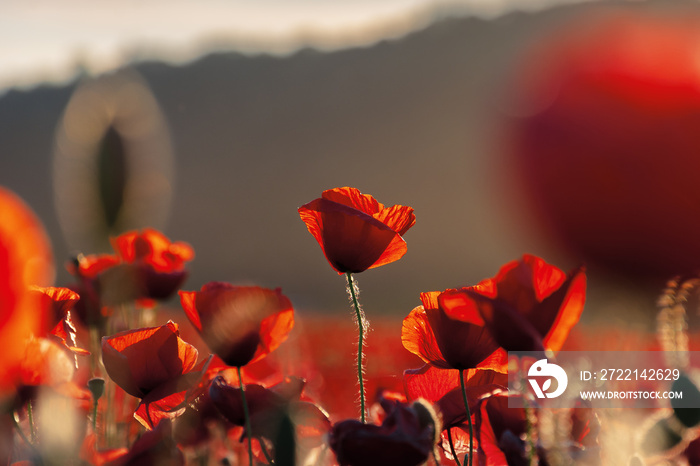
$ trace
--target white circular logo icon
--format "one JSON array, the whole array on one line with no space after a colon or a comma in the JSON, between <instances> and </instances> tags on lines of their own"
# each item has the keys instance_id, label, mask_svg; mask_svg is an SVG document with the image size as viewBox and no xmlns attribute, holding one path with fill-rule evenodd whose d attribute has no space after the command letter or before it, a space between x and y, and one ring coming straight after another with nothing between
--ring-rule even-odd
<instances>
[{"instance_id":1,"label":"white circular logo icon","mask_svg":"<svg viewBox=\"0 0 700 466\"><path fill-rule=\"evenodd\" d=\"M568 379L566 372L559 366L553 363L548 363L547 359L541 359L534 363L530 368L528 372L529 382L538 398L555 398L561 395L567 387ZM552 392L547 392L551 387L552 378L557 381L556 389ZM531 377L548 377L540 387L537 379Z\"/></svg>"}]
</instances>

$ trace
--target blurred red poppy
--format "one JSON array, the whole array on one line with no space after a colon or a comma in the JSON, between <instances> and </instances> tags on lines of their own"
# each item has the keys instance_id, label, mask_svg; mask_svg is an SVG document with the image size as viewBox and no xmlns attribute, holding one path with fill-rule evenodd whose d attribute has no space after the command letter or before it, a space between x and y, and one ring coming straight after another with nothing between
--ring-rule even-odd
<instances>
[{"instance_id":1,"label":"blurred red poppy","mask_svg":"<svg viewBox=\"0 0 700 466\"><path fill-rule=\"evenodd\" d=\"M423 305L415 308L403 321L402 334L402 341L405 348L433 366L445 369L469 369L476 368L491 369L506 372L507 355L496 343L487 329L481 321L476 303L470 306L450 307L441 306L438 297L442 294L438 292L420 293Z\"/></svg>"},{"instance_id":2,"label":"blurred red poppy","mask_svg":"<svg viewBox=\"0 0 700 466\"><path fill-rule=\"evenodd\" d=\"M42 225L28 206L12 192L0 187L0 297L0 353L2 357L0 364L0 399L14 388L18 367L24 356L26 343L31 335L39 335L46 320L41 314L36 297L26 291L30 285L46 285L53 280L54 270L50 243Z\"/></svg>"},{"instance_id":3,"label":"blurred red poppy","mask_svg":"<svg viewBox=\"0 0 700 466\"><path fill-rule=\"evenodd\" d=\"M81 355L90 355L89 351L78 347L76 339L77 330L73 324L71 312L76 303L80 300L78 294L68 288L54 287L44 287L32 286L29 291L38 297L38 303L42 310L42 313L48 316L50 320L54 325L50 332L45 327L42 331L42 335L48 334L53 337L76 356ZM78 360L74 357L76 368Z\"/></svg>"},{"instance_id":4,"label":"blurred red poppy","mask_svg":"<svg viewBox=\"0 0 700 466\"><path fill-rule=\"evenodd\" d=\"M75 262L67 265L68 271L74 275L91 279L95 279L106 270L118 264L120 261L119 257L113 254L108 254L84 255L80 254L75 260Z\"/></svg>"},{"instance_id":5,"label":"blurred red poppy","mask_svg":"<svg viewBox=\"0 0 700 466\"><path fill-rule=\"evenodd\" d=\"M24 357L20 366L19 378L18 383L22 386L37 386L41 385L50 386L57 386L71 381L75 371L75 367L73 361L63 349L55 341L44 338L32 338L26 343Z\"/></svg>"},{"instance_id":6,"label":"blurred red poppy","mask_svg":"<svg viewBox=\"0 0 700 466\"><path fill-rule=\"evenodd\" d=\"M102 339L102 357L105 368L111 379L129 395L142 399L136 411L136 418L147 427L152 428L164 417L174 417L182 413L186 390L195 384L200 374L194 371L198 355L196 348L180 339L178 325L171 321L159 327L137 329L123 332Z\"/></svg>"},{"instance_id":7,"label":"blurred red poppy","mask_svg":"<svg viewBox=\"0 0 700 466\"><path fill-rule=\"evenodd\" d=\"M494 278L485 280L475 286L445 292L438 297L439 304L450 315L465 315L469 319L477 318L471 311L476 304L480 322L487 327L497 344L508 351L541 351L545 349L556 351L560 349L573 326L578 322L585 303L586 278L584 269L580 267L566 274L559 269L532 255L524 255L522 260L510 262L502 267Z\"/></svg>"},{"instance_id":8,"label":"blurred red poppy","mask_svg":"<svg viewBox=\"0 0 700 466\"><path fill-rule=\"evenodd\" d=\"M224 363L221 359L212 354L209 360L203 365L199 379L187 392L185 396L186 405L185 412L178 419L174 426L173 436L179 446L196 446L206 442L214 441L217 436L212 434L212 425L218 424L224 429L230 428L231 424L223 418L209 396L210 388L213 380L220 375L225 377L227 381L239 381L237 371ZM259 382L256 378L250 376L242 369L243 380L246 385Z\"/></svg>"},{"instance_id":9,"label":"blurred red poppy","mask_svg":"<svg viewBox=\"0 0 700 466\"><path fill-rule=\"evenodd\" d=\"M629 277L649 277L665 279L673 275L696 272L699 266L700 248L696 233L700 228L700 220L692 213L700 202L700 186L695 175L700 169L700 89L698 85L697 44L700 39L700 16L695 9L669 9L663 11L635 9L614 9L593 15L578 15L564 28L543 40L522 57L521 66L511 74L518 80L513 84L515 98L536 104L508 122L509 152L525 185L515 195L530 194L532 208L546 226L576 255L590 265L602 266Z\"/></svg>"},{"instance_id":10,"label":"blurred red poppy","mask_svg":"<svg viewBox=\"0 0 700 466\"><path fill-rule=\"evenodd\" d=\"M156 299L165 299L174 293L182 284L187 277L188 273L184 266L185 262L191 261L194 257L194 251L190 245L184 242L171 242L165 235L154 229L146 228L140 232L130 231L112 239L112 246L121 260L125 263L136 265L141 275L139 282L143 284L142 297Z\"/></svg>"},{"instance_id":11,"label":"blurred red poppy","mask_svg":"<svg viewBox=\"0 0 700 466\"><path fill-rule=\"evenodd\" d=\"M74 307L77 320L90 327L97 327L101 335L105 335L106 317L111 313L107 306L114 303L105 302L110 298L103 299L101 276L107 270L119 264L119 258L115 255L108 254L90 255L86 256L81 254L66 264L66 269L78 279L78 283L69 285L68 288L75 292L81 297Z\"/></svg>"},{"instance_id":12,"label":"blurred red poppy","mask_svg":"<svg viewBox=\"0 0 700 466\"><path fill-rule=\"evenodd\" d=\"M288 298L282 294L279 288L273 290L255 286L236 286L220 282L210 282L196 292L180 291L181 304L189 319L212 351L216 354L228 365L240 367L261 359L274 350L286 339L294 324L294 310Z\"/></svg>"},{"instance_id":13,"label":"blurred red poppy","mask_svg":"<svg viewBox=\"0 0 700 466\"><path fill-rule=\"evenodd\" d=\"M34 293L38 298L39 303L42 309L47 315L47 324L44 328L44 331L48 331L49 327L64 318L65 316L79 300L80 296L76 293L68 288L31 286L29 289L30 293Z\"/></svg>"},{"instance_id":14,"label":"blurred red poppy","mask_svg":"<svg viewBox=\"0 0 700 466\"><path fill-rule=\"evenodd\" d=\"M331 266L341 274L349 272L356 273L393 262L399 259L406 253L407 247L402 237L415 222L415 216L411 207L396 205L387 208L369 195L363 194L355 188L343 187L324 191L321 197L299 208L298 211L308 230L318 242Z\"/></svg>"},{"instance_id":15,"label":"blurred red poppy","mask_svg":"<svg viewBox=\"0 0 700 466\"><path fill-rule=\"evenodd\" d=\"M426 419L424 407L415 407L394 400L382 399L380 402L386 413L381 425L365 424L356 420L347 420L334 424L330 432L329 443L336 456L340 466L381 466L392 464L409 466L423 464L432 453L435 444L436 434L435 419Z\"/></svg>"},{"instance_id":16,"label":"blurred red poppy","mask_svg":"<svg viewBox=\"0 0 700 466\"><path fill-rule=\"evenodd\" d=\"M89 433L83 440L80 451L80 459L89 464L95 466L102 466L109 463L111 461L116 460L128 453L128 448L97 449L97 436L93 433Z\"/></svg>"},{"instance_id":17,"label":"blurred red poppy","mask_svg":"<svg viewBox=\"0 0 700 466\"><path fill-rule=\"evenodd\" d=\"M76 369L73 355L55 340L44 338L29 338L23 346L24 352L23 358L19 366L15 381L16 387L16 396L14 402L14 409L20 410L26 407L27 402L37 398L40 388L47 388L75 403L75 407L87 412L89 408L91 396L89 390L76 384L74 380Z\"/></svg>"},{"instance_id":18,"label":"blurred red poppy","mask_svg":"<svg viewBox=\"0 0 700 466\"><path fill-rule=\"evenodd\" d=\"M166 299L178 290L189 274L183 265L194 258L194 250L185 242L172 242L165 236L156 230L147 228L141 231L130 231L110 240L116 254L79 255L71 262L67 264L68 271L79 279L79 283L69 287L82 297L75 309L80 321L92 327L96 327L104 335L105 320L111 313L111 307L128 302L137 301L144 306L153 306L153 300Z\"/></svg>"},{"instance_id":19,"label":"blurred red poppy","mask_svg":"<svg viewBox=\"0 0 700 466\"><path fill-rule=\"evenodd\" d=\"M245 385L245 393L250 419L252 436L265 438L273 442L277 437L282 420L287 415L296 426L297 431L304 435L297 435L297 440L308 448L320 445L322 436L326 434L330 428L330 422L326 414L313 403L301 399L305 383L303 379L288 376L281 382L269 388L259 384L249 383ZM245 426L245 419L241 391L236 377L232 374L228 374L228 379L222 375L217 376L211 383L209 397L223 417L233 425Z\"/></svg>"}]
</instances>

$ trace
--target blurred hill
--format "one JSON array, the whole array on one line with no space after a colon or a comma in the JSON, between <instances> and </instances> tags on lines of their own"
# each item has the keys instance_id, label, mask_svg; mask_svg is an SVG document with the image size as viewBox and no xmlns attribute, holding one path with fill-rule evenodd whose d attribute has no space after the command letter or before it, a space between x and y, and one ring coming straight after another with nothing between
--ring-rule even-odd
<instances>
[{"instance_id":1,"label":"blurred hill","mask_svg":"<svg viewBox=\"0 0 700 466\"><path fill-rule=\"evenodd\" d=\"M176 161L173 207L165 233L171 238L191 242L197 253L186 289L194 289L213 279L281 287L300 310L348 310L343 277L335 275L295 210L329 188L348 185L375 196L382 203L414 206L418 223L405 235L409 251L401 261L359 275L363 303L369 315L381 312L405 314L419 303L419 292L473 284L496 273L500 265L527 252L538 254L563 268L574 266L547 241L537 236L517 195L507 189L511 181L506 164L498 155L496 131L500 93L520 52L547 32L593 6L562 7L538 13L514 13L492 20L465 18L443 20L399 40L381 42L369 47L326 52L305 49L289 56L214 54L182 67L150 62L134 65L150 87L165 116L171 132ZM36 211L49 229L59 264L69 256L54 213L51 161L54 130L75 86L9 92L0 98L0 183L19 193ZM59 265L61 284L69 278Z\"/></svg>"}]
</instances>

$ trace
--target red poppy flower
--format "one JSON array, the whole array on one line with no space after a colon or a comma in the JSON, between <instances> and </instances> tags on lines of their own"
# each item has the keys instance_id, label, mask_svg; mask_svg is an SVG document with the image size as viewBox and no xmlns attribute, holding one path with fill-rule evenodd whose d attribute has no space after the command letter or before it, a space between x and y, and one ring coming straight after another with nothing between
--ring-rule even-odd
<instances>
[{"instance_id":1,"label":"red poppy flower","mask_svg":"<svg viewBox=\"0 0 700 466\"><path fill-rule=\"evenodd\" d=\"M540 351L546 349L557 351L561 348L570 330L578 322L585 301L586 278L584 269L580 267L566 274L557 268L532 255L525 255L522 260L510 262L502 267L494 278L485 280L476 286L445 292L438 297L439 305L450 315L468 314L468 320L477 318L471 311L476 305L480 322L487 327L497 344L508 351Z\"/></svg>"},{"instance_id":2,"label":"red poppy flower","mask_svg":"<svg viewBox=\"0 0 700 466\"><path fill-rule=\"evenodd\" d=\"M198 355L196 348L180 339L178 325L171 321L165 325L158 327L137 329L119 333L102 339L102 357L105 368L111 379L127 393L141 399L136 415L137 419L147 427L152 428L164 417L174 417L182 413L182 404L186 392L196 381L200 374L193 371L195 367Z\"/></svg>"},{"instance_id":3,"label":"red poppy flower","mask_svg":"<svg viewBox=\"0 0 700 466\"><path fill-rule=\"evenodd\" d=\"M188 273L184 266L185 262L191 261L194 257L194 251L189 244L182 242L172 242L164 235L156 230L148 228L140 232L134 231L128 232L112 239L112 245L117 254L124 263L136 266L140 276L137 282L142 284L145 288L141 293L141 297L156 299L165 299L174 293L182 284L187 277Z\"/></svg>"},{"instance_id":4,"label":"red poppy flower","mask_svg":"<svg viewBox=\"0 0 700 466\"><path fill-rule=\"evenodd\" d=\"M89 351L78 347L76 339L77 330L73 324L72 319L71 311L80 298L77 293L67 288L53 287L44 287L32 286L29 291L38 298L38 303L42 310L43 314L47 315L49 320L56 323L50 333L45 328L41 334L48 333L76 356L81 355L90 355ZM78 360L74 357L76 368Z\"/></svg>"},{"instance_id":5,"label":"red poppy flower","mask_svg":"<svg viewBox=\"0 0 700 466\"><path fill-rule=\"evenodd\" d=\"M435 442L435 424L433 419L426 419L424 407L416 408L397 401L381 400L382 406L387 414L381 425L365 424L356 420L348 420L337 423L331 429L329 443L335 453L340 466L383 466L389 464L398 464L407 466L423 464L432 453Z\"/></svg>"},{"instance_id":6,"label":"red poppy flower","mask_svg":"<svg viewBox=\"0 0 700 466\"><path fill-rule=\"evenodd\" d=\"M109 269L118 265L120 261L116 255L104 254L87 256L80 254L74 260L67 263L65 268L78 279L78 283L69 285L69 288L80 296L80 300L74 305L75 314L80 322L91 327L97 327L103 336L106 323L106 318L110 313L108 306L119 303L123 297L109 303L111 293L102 292L102 275Z\"/></svg>"},{"instance_id":7,"label":"red poppy flower","mask_svg":"<svg viewBox=\"0 0 700 466\"><path fill-rule=\"evenodd\" d=\"M76 403L76 407L86 412L89 408L91 396L87 389L78 385L74 381L76 368L73 356L61 345L56 340L45 338L30 338L22 345L24 352L23 359L19 365L15 381L16 395L14 402L14 409L21 410L28 401L37 398L40 388L49 388L54 392Z\"/></svg>"},{"instance_id":8,"label":"red poppy flower","mask_svg":"<svg viewBox=\"0 0 700 466\"><path fill-rule=\"evenodd\" d=\"M406 253L407 247L402 237L415 222L415 216L411 207L396 205L387 208L369 195L362 194L355 188L344 187L324 191L321 197L299 208L298 211L308 230L315 237L332 267L340 273L356 273L393 262L399 259Z\"/></svg>"},{"instance_id":9,"label":"red poppy flower","mask_svg":"<svg viewBox=\"0 0 700 466\"><path fill-rule=\"evenodd\" d=\"M213 380L219 375L225 376L227 380L238 380L236 370L227 365L215 355L211 355L209 360L204 363L198 382L189 389L185 395L186 405L184 413L179 417L174 427L173 435L179 446L195 446L212 440L211 423L225 424L223 428L229 428L228 423L224 420L209 396L210 387ZM258 380L251 377L242 370L244 383L254 383Z\"/></svg>"},{"instance_id":10,"label":"red poppy flower","mask_svg":"<svg viewBox=\"0 0 700 466\"><path fill-rule=\"evenodd\" d=\"M436 404L442 416L443 429L454 427L467 422L467 418L459 380L459 371L440 369L430 365L426 365L420 369L408 370L404 371L404 384L407 397L412 400L423 399ZM506 375L492 370L480 370L473 369L465 371L465 386L470 412L474 413L480 398L487 394L499 390L506 390L508 383Z\"/></svg>"},{"instance_id":11,"label":"red poppy flower","mask_svg":"<svg viewBox=\"0 0 700 466\"><path fill-rule=\"evenodd\" d=\"M41 287L33 285L28 288L28 292L34 297L36 308L34 311L40 319L40 327L36 336L44 336L49 333L52 328L66 316L80 298L77 294L68 288L48 287Z\"/></svg>"},{"instance_id":12,"label":"red poppy flower","mask_svg":"<svg viewBox=\"0 0 700 466\"><path fill-rule=\"evenodd\" d=\"M69 272L70 272L74 275L91 279L96 279L97 277L108 269L120 263L120 259L116 255L110 254L85 255L79 254L74 263L69 263L67 267Z\"/></svg>"},{"instance_id":13,"label":"red poppy flower","mask_svg":"<svg viewBox=\"0 0 700 466\"><path fill-rule=\"evenodd\" d=\"M525 442L521 438L527 433L527 423L524 408L508 408L508 401L509 393L501 392L481 400L480 405L475 414L475 430L477 434L478 448L477 452L478 464L483 464L489 466L511 465L516 466L525 466L529 464L527 459Z\"/></svg>"},{"instance_id":14,"label":"red poppy flower","mask_svg":"<svg viewBox=\"0 0 700 466\"><path fill-rule=\"evenodd\" d=\"M426 362L442 369L469 369L476 368L491 369L505 373L507 361L506 353L498 347L488 330L483 325L476 305L445 308L439 304L439 292L420 293L423 305L415 308L403 321L402 334L402 341L405 348L418 356Z\"/></svg>"},{"instance_id":15,"label":"red poppy flower","mask_svg":"<svg viewBox=\"0 0 700 466\"><path fill-rule=\"evenodd\" d=\"M181 304L189 319L212 351L216 354L228 365L240 367L260 359L274 350L286 339L294 324L294 313L292 305L288 298L282 294L279 288L274 290L255 286L237 286L219 282L211 282L206 284L197 292L180 291Z\"/></svg>"},{"instance_id":16,"label":"red poppy flower","mask_svg":"<svg viewBox=\"0 0 700 466\"><path fill-rule=\"evenodd\" d=\"M21 386L37 386L41 385L50 386L57 386L71 381L75 371L75 367L73 361L63 349L54 341L44 338L32 338L27 343L25 347L25 354L20 367L20 376L18 381Z\"/></svg>"},{"instance_id":17,"label":"red poppy flower","mask_svg":"<svg viewBox=\"0 0 700 466\"><path fill-rule=\"evenodd\" d=\"M49 284L52 280L54 272L50 243L42 225L28 206L12 192L0 187L0 297L0 353L2 357L0 364L0 398L14 387L16 372L25 352L25 343L32 334L39 335L45 319L39 313L36 297L27 292L28 286Z\"/></svg>"},{"instance_id":18,"label":"red poppy flower","mask_svg":"<svg viewBox=\"0 0 700 466\"><path fill-rule=\"evenodd\" d=\"M302 392L306 382L301 378L287 377L281 382L269 388L263 386L259 384L246 384L244 388L250 417L252 436L257 438L261 437L272 441L276 439L281 422L285 416L289 417L302 435L297 436L299 441L304 443L307 448L320 445L321 436L326 434L331 426L326 414L311 402L301 400ZM210 399L224 418L234 425L245 426L245 421L241 390L236 386L239 382L235 376L229 380L220 374L212 381L209 392Z\"/></svg>"}]
</instances>

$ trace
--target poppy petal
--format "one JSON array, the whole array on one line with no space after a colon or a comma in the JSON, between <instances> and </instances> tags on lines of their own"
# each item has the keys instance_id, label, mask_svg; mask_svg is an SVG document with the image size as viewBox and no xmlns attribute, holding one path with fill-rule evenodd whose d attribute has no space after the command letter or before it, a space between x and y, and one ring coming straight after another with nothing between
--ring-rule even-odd
<instances>
[{"instance_id":1,"label":"poppy petal","mask_svg":"<svg viewBox=\"0 0 700 466\"><path fill-rule=\"evenodd\" d=\"M190 292L186 291L179 291L180 298L182 307L190 321L197 330L200 331L202 330L202 325L199 314L195 304L197 292L193 291Z\"/></svg>"},{"instance_id":2,"label":"poppy petal","mask_svg":"<svg viewBox=\"0 0 700 466\"><path fill-rule=\"evenodd\" d=\"M498 346L491 335L487 328L482 325L473 323L481 320L476 303L463 293L453 290L448 290L438 295L438 309L426 309L426 314L440 351L450 368L457 369L467 369L488 366L501 371L505 371L505 356L498 353ZM467 299L456 299L452 296L465 296Z\"/></svg>"},{"instance_id":3,"label":"poppy petal","mask_svg":"<svg viewBox=\"0 0 700 466\"><path fill-rule=\"evenodd\" d=\"M424 361L444 370L452 368L444 358L440 350L425 310L423 306L418 306L412 310L408 316L403 321L401 340L405 349L419 357Z\"/></svg>"},{"instance_id":4,"label":"poppy petal","mask_svg":"<svg viewBox=\"0 0 700 466\"><path fill-rule=\"evenodd\" d=\"M172 419L183 414L186 407L186 396L187 392L197 381L201 374L197 372L192 372L166 382L150 392L141 400L133 416L147 429L153 429L164 419Z\"/></svg>"},{"instance_id":5,"label":"poppy petal","mask_svg":"<svg viewBox=\"0 0 700 466\"><path fill-rule=\"evenodd\" d=\"M487 328L482 325L484 319L480 316L477 303L464 293L456 290L447 290L441 293L436 292L422 293L420 298L425 305L414 309L404 321L402 331L402 340L405 348L420 357L426 362L443 369L459 369L486 368L505 373L507 360L505 353L499 349Z\"/></svg>"},{"instance_id":6,"label":"poppy petal","mask_svg":"<svg viewBox=\"0 0 700 466\"><path fill-rule=\"evenodd\" d=\"M116 255L108 254L102 254L98 255L78 255L77 260L78 266L77 270L69 269L74 275L78 275L87 278L95 278L100 274L109 268L118 264L121 260Z\"/></svg>"},{"instance_id":7,"label":"poppy petal","mask_svg":"<svg viewBox=\"0 0 700 466\"><path fill-rule=\"evenodd\" d=\"M50 333L56 334L56 330L60 333L65 331L64 336L70 339L69 332L72 332L73 338L73 346L75 346L75 329L70 323L67 327L62 328L65 323L66 315L70 321L70 311L80 298L77 293L67 288L30 286L29 291L37 297L38 303L37 314L41 316L42 320L42 327L39 334L43 335ZM50 325L54 326L52 331ZM64 337L63 342L67 341Z\"/></svg>"},{"instance_id":8,"label":"poppy petal","mask_svg":"<svg viewBox=\"0 0 700 466\"><path fill-rule=\"evenodd\" d=\"M141 231L131 231L111 239L112 245L117 253L118 259L132 267L138 276L137 281L139 286L133 287L138 290L138 298L165 299L174 293L182 284L189 274L184 267L185 262L192 260L194 256L194 250L186 242L172 242L162 233L154 229L147 228Z\"/></svg>"},{"instance_id":9,"label":"poppy petal","mask_svg":"<svg viewBox=\"0 0 700 466\"><path fill-rule=\"evenodd\" d=\"M381 255L369 268L370 269L374 268L394 262L402 258L407 253L407 245L401 236L397 234L385 248L383 253Z\"/></svg>"},{"instance_id":10,"label":"poppy petal","mask_svg":"<svg viewBox=\"0 0 700 466\"><path fill-rule=\"evenodd\" d=\"M406 251L405 243L395 231L370 215L352 207L325 199L318 199L301 207L298 211L308 230L317 240L330 264L340 273L352 272L358 273L368 269L382 257L388 247L392 245L391 251L383 259L383 264L388 263L392 257L396 260L404 255Z\"/></svg>"},{"instance_id":11,"label":"poppy petal","mask_svg":"<svg viewBox=\"0 0 700 466\"><path fill-rule=\"evenodd\" d=\"M573 272L560 289L542 302L542 313L546 315L550 310L556 306L558 310L554 320L550 325L548 330L541 330L545 334L544 345L547 349L554 351L560 350L574 325L578 322L583 311L585 302L586 282L585 268L580 268Z\"/></svg>"},{"instance_id":12,"label":"poppy petal","mask_svg":"<svg viewBox=\"0 0 700 466\"><path fill-rule=\"evenodd\" d=\"M293 308L291 303L279 288L273 290L255 286L235 286L221 282L211 282L204 285L199 292L180 292L181 302L184 310L211 350L229 365L240 367L262 358L274 350L286 339L294 324Z\"/></svg>"},{"instance_id":13,"label":"poppy petal","mask_svg":"<svg viewBox=\"0 0 700 466\"><path fill-rule=\"evenodd\" d=\"M424 309L439 309L438 298L441 292L423 292L420 294L420 298L423 305Z\"/></svg>"},{"instance_id":14,"label":"poppy petal","mask_svg":"<svg viewBox=\"0 0 700 466\"><path fill-rule=\"evenodd\" d=\"M481 315L491 335L498 345L507 351L544 351L542 337L523 315L508 305L497 300L488 299L470 289L464 289L465 293L470 294L478 306Z\"/></svg>"},{"instance_id":15,"label":"poppy petal","mask_svg":"<svg viewBox=\"0 0 700 466\"><path fill-rule=\"evenodd\" d=\"M533 255L525 255L522 260L510 262L501 268L496 276L475 287L462 288L453 297L451 306L459 307L470 298L475 302L484 323L500 346L509 351L542 351L546 349L557 351L561 348L571 329L579 320L585 301L586 279L583 266L567 274Z\"/></svg>"},{"instance_id":16,"label":"poppy petal","mask_svg":"<svg viewBox=\"0 0 700 466\"><path fill-rule=\"evenodd\" d=\"M0 187L0 255L0 352L2 356L0 367L0 398L8 395L14 387L16 372L24 355L25 344L30 335L39 335L43 326L42 317L36 310L41 308L37 302L37 298L26 291L29 285L44 285L53 281L54 269L50 242L41 223L29 207L18 197L10 191Z\"/></svg>"},{"instance_id":17,"label":"poppy petal","mask_svg":"<svg viewBox=\"0 0 700 466\"><path fill-rule=\"evenodd\" d=\"M267 317L261 322L260 331L261 336L258 348L250 362L252 363L261 359L279 347L280 344L285 341L287 337L294 325L294 312L291 303L285 303L286 309Z\"/></svg>"},{"instance_id":18,"label":"poppy petal","mask_svg":"<svg viewBox=\"0 0 700 466\"><path fill-rule=\"evenodd\" d=\"M426 363L422 368L405 370L403 374L404 386L407 395L410 400L415 400L421 398L425 399L431 402L436 402L446 394L453 389L460 386L459 377L459 370L453 369L441 369ZM471 373L471 371L466 372Z\"/></svg>"},{"instance_id":19,"label":"poppy petal","mask_svg":"<svg viewBox=\"0 0 700 466\"><path fill-rule=\"evenodd\" d=\"M197 349L180 339L177 324L171 321L164 326L126 331L102 339L102 358L107 372L112 380L128 393L135 397L142 398L159 386L174 379L192 370L196 364L198 354Z\"/></svg>"},{"instance_id":20,"label":"poppy petal","mask_svg":"<svg viewBox=\"0 0 700 466\"><path fill-rule=\"evenodd\" d=\"M402 236L414 225L416 221L413 208L411 207L399 205L395 205L388 208L383 209L372 216L380 221Z\"/></svg>"},{"instance_id":21,"label":"poppy petal","mask_svg":"<svg viewBox=\"0 0 700 466\"><path fill-rule=\"evenodd\" d=\"M20 365L19 376L19 384L27 386L37 386L41 385L54 386L71 381L75 371L75 369L73 361L59 344L51 340L44 338L31 338L24 347L25 353Z\"/></svg>"},{"instance_id":22,"label":"poppy petal","mask_svg":"<svg viewBox=\"0 0 700 466\"><path fill-rule=\"evenodd\" d=\"M322 193L322 198L340 204L359 210L371 216L383 210L384 209L384 205L378 202L373 196L366 194L362 194L358 189L350 187L342 187L327 190Z\"/></svg>"},{"instance_id":23,"label":"poppy petal","mask_svg":"<svg viewBox=\"0 0 700 466\"><path fill-rule=\"evenodd\" d=\"M406 252L406 244L401 236L416 222L412 207L397 205L387 208L371 196L363 194L354 188L345 187L324 191L322 197L302 206L298 210L300 217L319 244L332 267L341 274L347 272L356 273L393 262L401 258Z\"/></svg>"},{"instance_id":24,"label":"poppy petal","mask_svg":"<svg viewBox=\"0 0 700 466\"><path fill-rule=\"evenodd\" d=\"M420 369L404 371L404 384L406 392L410 399L422 398L437 404L442 414L444 427L456 426L466 421L466 416L459 378L459 370L444 370L427 365ZM484 395L507 387L508 383L506 375L490 370L469 369L465 371L465 385L470 409L473 413L479 400Z\"/></svg>"},{"instance_id":25,"label":"poppy petal","mask_svg":"<svg viewBox=\"0 0 700 466\"><path fill-rule=\"evenodd\" d=\"M479 312L478 307L471 297L465 293L460 292L456 290L449 290L440 294L438 298L438 306L443 309L446 315L451 318L462 322L469 323L479 326L484 326L485 323Z\"/></svg>"}]
</instances>

